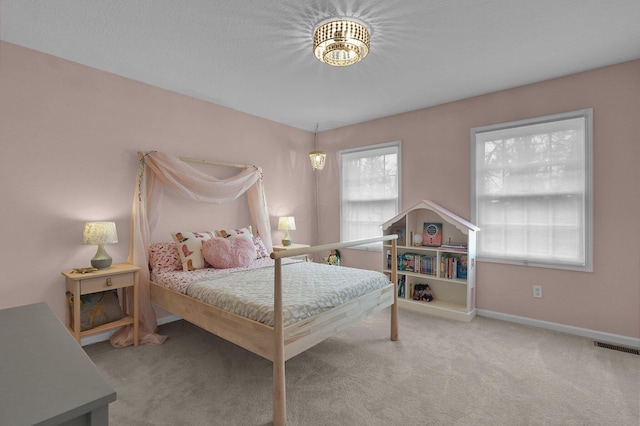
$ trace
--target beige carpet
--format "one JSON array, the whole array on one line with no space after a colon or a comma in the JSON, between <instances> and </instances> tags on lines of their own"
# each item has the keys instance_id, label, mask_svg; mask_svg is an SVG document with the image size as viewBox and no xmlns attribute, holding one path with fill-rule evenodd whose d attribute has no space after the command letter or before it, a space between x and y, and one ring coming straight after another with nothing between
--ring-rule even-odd
<instances>
[{"instance_id":1,"label":"beige carpet","mask_svg":"<svg viewBox=\"0 0 640 426\"><path fill-rule=\"evenodd\" d=\"M385 310L288 361L286 367L288 425L581 425L621 425L638 426L640 422L640 356L595 346L590 339L478 317L470 323L452 321L404 310L400 311L400 341L389 342L389 311ZM106 342L86 346L85 350L117 393L117 400L110 405L111 425L270 425L272 412L272 370L271 363L183 321L177 321L160 327L160 332L170 337L163 345L114 349Z\"/></svg>"}]
</instances>

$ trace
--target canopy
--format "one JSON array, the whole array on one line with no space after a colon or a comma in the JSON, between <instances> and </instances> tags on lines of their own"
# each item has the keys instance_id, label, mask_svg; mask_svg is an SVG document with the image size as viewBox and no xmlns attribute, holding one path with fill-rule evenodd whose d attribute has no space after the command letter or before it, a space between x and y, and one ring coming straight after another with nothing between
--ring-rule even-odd
<instances>
[{"instance_id":1,"label":"canopy","mask_svg":"<svg viewBox=\"0 0 640 426\"><path fill-rule=\"evenodd\" d=\"M249 207L254 227L263 240L268 251L272 251L271 232L261 167L247 166L235 176L220 180L206 174L194 168L179 158L161 152L153 151L140 156L140 165L132 207L128 262L141 268L139 274L139 282L140 342L144 344L162 344L167 337L156 334L157 318L150 299L149 283L150 275L148 268L150 237L158 222L160 215L162 195L164 186L168 186L194 200L219 204L232 200L247 192ZM111 336L111 345L118 347L124 347L133 344L133 327L127 325ZM130 287L127 291L133 291Z\"/></svg>"}]
</instances>

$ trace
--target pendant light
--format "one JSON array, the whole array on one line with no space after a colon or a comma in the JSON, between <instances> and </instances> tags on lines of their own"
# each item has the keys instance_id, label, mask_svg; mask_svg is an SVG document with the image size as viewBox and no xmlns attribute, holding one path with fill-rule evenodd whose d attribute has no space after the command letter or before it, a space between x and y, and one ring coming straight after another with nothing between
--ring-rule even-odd
<instances>
[{"instance_id":1,"label":"pendant light","mask_svg":"<svg viewBox=\"0 0 640 426\"><path fill-rule=\"evenodd\" d=\"M311 164L312 170L323 170L325 165L326 153L322 151L318 151L318 125L317 123L314 137L315 145L315 150L309 153Z\"/></svg>"}]
</instances>

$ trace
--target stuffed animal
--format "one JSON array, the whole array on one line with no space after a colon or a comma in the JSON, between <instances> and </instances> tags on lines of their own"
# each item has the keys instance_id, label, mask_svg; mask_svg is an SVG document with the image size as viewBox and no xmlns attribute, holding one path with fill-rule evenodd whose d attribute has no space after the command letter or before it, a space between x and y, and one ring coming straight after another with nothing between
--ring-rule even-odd
<instances>
[{"instance_id":1,"label":"stuffed animal","mask_svg":"<svg viewBox=\"0 0 640 426\"><path fill-rule=\"evenodd\" d=\"M340 266L340 254L339 250L333 249L330 254L329 256L324 258L325 262L330 265Z\"/></svg>"}]
</instances>

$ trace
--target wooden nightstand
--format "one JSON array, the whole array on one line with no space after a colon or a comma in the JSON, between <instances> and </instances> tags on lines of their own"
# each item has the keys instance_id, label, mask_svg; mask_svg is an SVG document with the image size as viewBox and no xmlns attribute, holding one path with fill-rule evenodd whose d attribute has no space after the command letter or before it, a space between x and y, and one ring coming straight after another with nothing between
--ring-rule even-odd
<instances>
[{"instance_id":1,"label":"wooden nightstand","mask_svg":"<svg viewBox=\"0 0 640 426\"><path fill-rule=\"evenodd\" d=\"M311 246L307 244L299 244L291 243L293 244L287 246L281 245L273 245L273 251L275 252L280 251L284 251L294 249L304 248L308 248ZM309 261L309 258L306 254L304 255L292 257L295 258L302 258L306 261Z\"/></svg>"},{"instance_id":2,"label":"wooden nightstand","mask_svg":"<svg viewBox=\"0 0 640 426\"><path fill-rule=\"evenodd\" d=\"M72 294L74 301L79 301L82 295L117 289L121 289L121 299L123 311L127 312L129 301L125 289L133 285L133 316L127 315L122 319L101 325L88 330L82 331L80 326L81 318L80 303L73 303L74 312L72 316L71 308L67 302L66 317L67 327L79 344L82 337L131 324L133 325L134 346L138 346L139 342L138 334L139 324L139 302L138 275L139 267L128 264L115 264L108 268L88 273L77 273L72 270L61 272L66 278L66 290Z\"/></svg>"}]
</instances>

